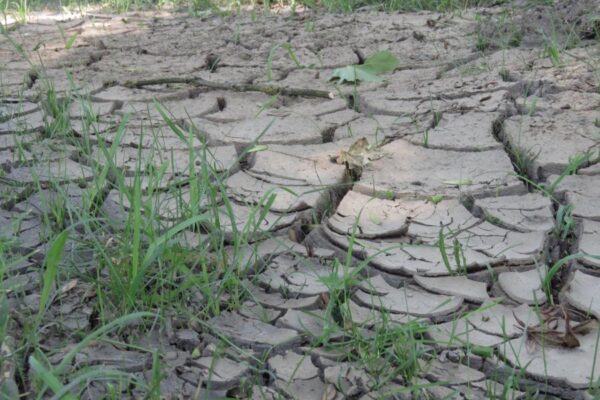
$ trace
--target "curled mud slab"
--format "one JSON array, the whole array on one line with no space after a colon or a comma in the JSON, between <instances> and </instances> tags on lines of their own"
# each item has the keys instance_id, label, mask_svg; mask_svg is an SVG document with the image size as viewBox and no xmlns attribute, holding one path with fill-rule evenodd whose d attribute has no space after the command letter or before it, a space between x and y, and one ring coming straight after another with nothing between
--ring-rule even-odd
<instances>
[{"instance_id":1,"label":"curled mud slab","mask_svg":"<svg viewBox=\"0 0 600 400\"><path fill-rule=\"evenodd\" d=\"M68 375L101 365L128 374L129 384L111 387L96 379L82 388L81 398L103 398L111 389L116 397L141 398L161 373L160 393L167 398L333 399L424 398L531 398L546 395L570 399L592 398L598 377L600 230L600 140L598 66L600 45L590 40L592 21L571 3L573 15L564 7L548 7L578 24L581 42L556 60L544 56L538 33L519 28L523 46L502 48L483 41L482 21L495 21L502 9L471 10L455 16L430 13L388 14L365 11L349 15L303 12L296 14L193 17L173 14L91 15L81 18L42 15L0 37L0 233L4 252L12 258L3 274L2 286L9 309L8 335L2 340L0 388L4 394L36 391L35 376L25 357L14 354L16 344L38 312L46 256L57 231L70 228L61 271L42 312L38 349L66 383ZM101 340L92 340L71 358L69 351L103 323L117 320L119 311L103 308L119 272L137 256L145 267L157 265L164 248L192 275L170 275L165 285L183 306L175 310L160 302L161 322L147 327L139 315ZM329 80L333 69L361 62L379 50L389 50L401 64L382 81L340 86ZM354 170L336 160L360 138L366 138L375 157ZM129 242L160 243L143 255L113 255L110 249ZM158 227L158 240L128 230L134 220ZM207 286L196 283L208 272L216 278ZM12 43L18 43L32 63L16 53ZM150 278L142 290L151 292L157 281ZM554 269L559 257L577 253ZM147 297L163 299L158 290Z\"/></svg>"}]
</instances>

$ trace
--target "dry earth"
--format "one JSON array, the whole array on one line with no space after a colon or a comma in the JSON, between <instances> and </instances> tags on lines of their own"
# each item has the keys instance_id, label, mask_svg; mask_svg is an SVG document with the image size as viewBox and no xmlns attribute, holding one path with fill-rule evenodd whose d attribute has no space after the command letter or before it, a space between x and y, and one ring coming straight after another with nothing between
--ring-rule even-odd
<instances>
[{"instance_id":1,"label":"dry earth","mask_svg":"<svg viewBox=\"0 0 600 400\"><path fill-rule=\"evenodd\" d=\"M591 40L562 54L560 66L552 63L540 46L478 50L475 11L453 16L428 13L396 14L361 12L352 15L238 16L195 18L163 14L51 19L41 17L8 33L32 59L28 64L5 35L0 38L0 148L2 204L0 233L17 239L10 251L34 254L4 276L12 319L8 335L20 336L20 319L37 312L41 267L47 247L40 221L55 182L60 183L76 207L96 165L107 161L95 145L101 139L112 144L117 125L126 113L132 113L114 161L123 170L132 172L140 159L146 172L170 159L163 184L189 173L188 147L161 119L152 101L160 100L180 126L194 132L193 145L200 149L206 142L216 168L230 173L227 183L239 226L246 222L252 205L272 189L278 194L262 225L273 236L248 249L262 258L248 274L253 299L238 310L224 312L201 325L180 320L162 331L139 334L130 329L113 338L160 351L165 377L160 388L166 398L217 398L226 394L271 399L281 396L299 399L394 398L383 394L409 384L400 377L381 385L376 374L348 358L343 346L334 351L315 340L331 322L323 311L331 294L321 278L331 275L334 257L343 260L352 242L352 268L360 268L361 284L353 289L348 305L354 323L368 337L383 317L395 325L417 320L425 326L424 340L428 340L417 384L437 384L421 391L422 398L512 398L539 393L564 398L593 398L586 390L598 380L598 326L573 332L580 345L569 347L555 335L582 320L600 317L600 243L600 170L597 165L600 143L598 73L599 45ZM54 364L94 326L98 306L95 294L80 281L78 287L59 290L44 320L48 321L40 344ZM78 147L47 135L48 117L40 107L46 78L52 80L59 96L78 86L99 118L87 132L77 101L69 111L75 136L93 147L87 156ZM151 381L152 353L101 341L84 348L71 368L103 364ZM402 64L381 83L337 86L329 80L332 69L356 63L379 50L390 50ZM571 205L577 228L562 239L555 231L557 206L537 185L554 183L576 155L590 155L576 173L559 181L554 192L560 204ZM334 157L363 136L379 147L380 156L352 175ZM278 95L225 88L236 83L310 90L304 95ZM549 299L541 284L553 262L566 253L587 254L566 264L555 277ZM224 87L174 83L130 87L133 80L198 77ZM129 206L112 190L101 207L118 221ZM92 382L81 398L100 398L106 386ZM177 219L176 206L167 201L159 212L165 220ZM14 365L6 361L4 383L15 379ZM295 64L284 47L271 48L289 42L301 66ZM539 318L551 319L547 342ZM188 231L189 243L202 243L202 236ZM447 258L439 251L440 230L444 235ZM19 391L30 389L23 377L16 379ZM68 50L64 38L79 33ZM247 148L261 149L237 161ZM218 345L222 336L229 338L230 348ZM472 348L495 349L484 356ZM266 77L270 57L272 82ZM10 337L2 349L10 354ZM259 370L254 357L266 361Z\"/></svg>"}]
</instances>

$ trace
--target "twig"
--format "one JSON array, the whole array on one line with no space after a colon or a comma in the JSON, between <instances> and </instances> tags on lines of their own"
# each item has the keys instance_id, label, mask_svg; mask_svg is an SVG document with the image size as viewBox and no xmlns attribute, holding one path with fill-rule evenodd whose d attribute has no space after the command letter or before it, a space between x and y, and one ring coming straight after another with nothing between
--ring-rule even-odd
<instances>
[{"instance_id":1,"label":"twig","mask_svg":"<svg viewBox=\"0 0 600 400\"><path fill-rule=\"evenodd\" d=\"M213 89L228 90L240 92L261 92L270 95L281 95L294 96L311 97L333 99L336 95L332 92L316 89L296 88L284 87L275 85L257 84L235 84L214 82L196 77L170 77L166 78L149 79L134 81L126 81L120 85L130 88L140 88L145 86L169 84L186 84L211 88Z\"/></svg>"}]
</instances>

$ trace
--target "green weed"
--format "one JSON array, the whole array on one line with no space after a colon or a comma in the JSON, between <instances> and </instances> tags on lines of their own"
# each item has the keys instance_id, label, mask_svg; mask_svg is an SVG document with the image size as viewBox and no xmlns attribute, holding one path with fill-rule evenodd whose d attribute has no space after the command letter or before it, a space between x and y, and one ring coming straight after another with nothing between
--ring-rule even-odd
<instances>
[{"instance_id":1,"label":"green weed","mask_svg":"<svg viewBox=\"0 0 600 400\"><path fill-rule=\"evenodd\" d=\"M273 46L269 52L266 65L266 76L268 81L272 81L273 77L272 76L272 64L275 53L279 48L283 48L287 53L290 58L297 67L302 67L302 65L298 59L290 44L288 43L282 43L275 46Z\"/></svg>"},{"instance_id":2,"label":"green weed","mask_svg":"<svg viewBox=\"0 0 600 400\"><path fill-rule=\"evenodd\" d=\"M569 162L566 168L561 173L556 180L549 185L544 187L544 191L550 196L553 196L557 188L560 184L567 176L575 174L579 169L587 164L591 160L596 158L597 156L594 151L589 151L584 153L578 154L570 158Z\"/></svg>"},{"instance_id":3,"label":"green weed","mask_svg":"<svg viewBox=\"0 0 600 400\"><path fill-rule=\"evenodd\" d=\"M571 204L567 205L560 204L556 212L554 233L555 237L564 242L575 230L576 222L572 214L573 210L573 206Z\"/></svg>"}]
</instances>

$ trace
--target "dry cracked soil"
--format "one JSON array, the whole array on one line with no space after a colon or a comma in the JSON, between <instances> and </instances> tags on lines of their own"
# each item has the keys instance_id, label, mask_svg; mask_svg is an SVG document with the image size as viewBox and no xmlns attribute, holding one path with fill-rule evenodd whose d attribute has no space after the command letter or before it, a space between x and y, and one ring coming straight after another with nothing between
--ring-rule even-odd
<instances>
[{"instance_id":1,"label":"dry cracked soil","mask_svg":"<svg viewBox=\"0 0 600 400\"><path fill-rule=\"evenodd\" d=\"M103 170L107 176L93 203L118 233L136 207L120 192L105 165L123 172L125 187L140 187L143 196L158 198L155 217L169 227L181 221L181 202L201 209L188 179L206 166L223 178L230 222L221 224L226 251L235 247L237 233L255 222L258 230L243 245L243 253L253 260L242 275L247 301L196 320L193 315L208 299L191 285L179 300L189 312L165 316L160 329L136 322L87 343L64 368L72 372L96 366L115 369L150 385L159 367L162 378L159 390L164 398L338 399L447 398L484 399L550 398L587 399L596 385L600 308L600 139L599 44L588 36L553 60L539 41L508 48L481 48L481 14L490 20L502 10L490 8L449 15L432 13L392 14L363 11L348 15L306 12L294 14L192 17L157 12L123 15L89 14L83 17L41 14L0 36L0 213L3 257L24 255L3 272L2 289L9 309L0 382L6 392L30 397L40 386L24 355L16 356L28 320L39 313L43 269L50 243L47 218L60 198L65 215L85 206ZM98 283L110 279L110 272L96 267L95 251L70 245L62 259L81 267L54 286L40 325L37 353L44 353L48 368L55 368L82 338L96 330L102 306ZM329 79L333 69L359 63L379 50L389 50L401 64L381 82L339 85ZM79 398L142 398L144 392L137 385L114 386L93 379L83 386ZM366 137L372 157L363 154L358 170L336 161L339 153ZM191 252L206 245L210 232L194 229L181 232L180 242ZM73 226L68 244L91 234ZM167 110L174 128L160 114L156 101ZM205 157L189 157L191 147ZM62 115L51 107L68 105ZM264 198L276 194L266 210Z\"/></svg>"}]
</instances>

